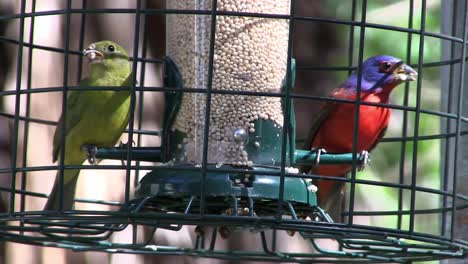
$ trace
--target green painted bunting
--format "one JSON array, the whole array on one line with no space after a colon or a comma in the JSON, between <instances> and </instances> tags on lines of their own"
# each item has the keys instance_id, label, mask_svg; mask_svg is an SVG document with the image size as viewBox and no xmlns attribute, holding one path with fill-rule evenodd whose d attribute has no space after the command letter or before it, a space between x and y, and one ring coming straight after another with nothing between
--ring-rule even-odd
<instances>
[{"instance_id":1,"label":"green painted bunting","mask_svg":"<svg viewBox=\"0 0 468 264\"><path fill-rule=\"evenodd\" d=\"M58 160L60 152L64 150L64 165L80 165L88 158L89 163L95 163L96 147L111 147L115 145L128 123L130 106L130 90L113 91L109 90L72 90L69 94L66 106L66 113L62 113L55 131L53 143L53 158L54 162ZM101 41L92 44L82 52L88 58L89 76L79 82L79 87L104 86L130 86L132 72L128 54L122 47L111 41ZM76 185L80 169L64 169L62 210L69 210L73 208ZM60 175L58 171L54 185L44 210L59 210L60 198L59 192L60 188ZM65 148L63 149L62 140L62 133L65 133ZM62 129L65 122L65 131Z\"/></svg>"}]
</instances>

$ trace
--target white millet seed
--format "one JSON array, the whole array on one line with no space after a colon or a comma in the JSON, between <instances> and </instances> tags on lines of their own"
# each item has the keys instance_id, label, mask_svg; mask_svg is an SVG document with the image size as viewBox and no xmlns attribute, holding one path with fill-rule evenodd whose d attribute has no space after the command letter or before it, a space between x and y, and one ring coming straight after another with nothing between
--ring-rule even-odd
<instances>
[{"instance_id":1,"label":"white millet seed","mask_svg":"<svg viewBox=\"0 0 468 264\"><path fill-rule=\"evenodd\" d=\"M280 92L282 83L286 73L288 38L289 25L287 20L277 19L231 16L217 16L213 62L212 88L220 90L266 92ZM255 134L255 121L259 119L269 119L280 128L284 124L280 98L221 94L212 94L208 144L208 162L239 165L252 165L244 148L245 141L238 142L233 139L233 132L240 128ZM167 18L167 48L168 54L178 66L184 80L184 88L199 88L206 89L208 84L208 70L210 47L210 35L211 17L203 15L169 14ZM186 93L183 97L179 113L172 128L187 134L183 141L184 160L199 163L202 159L206 108L206 94ZM289 15L290 0L217 0L217 7L219 11L278 14ZM167 8L191 10L211 10L211 1L167 0Z\"/></svg>"}]
</instances>

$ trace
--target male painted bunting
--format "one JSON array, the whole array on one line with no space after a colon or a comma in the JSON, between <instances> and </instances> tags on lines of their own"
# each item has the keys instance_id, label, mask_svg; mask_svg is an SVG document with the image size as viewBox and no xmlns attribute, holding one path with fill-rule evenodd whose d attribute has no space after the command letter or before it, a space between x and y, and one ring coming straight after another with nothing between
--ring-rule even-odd
<instances>
[{"instance_id":1,"label":"male painted bunting","mask_svg":"<svg viewBox=\"0 0 468 264\"><path fill-rule=\"evenodd\" d=\"M111 147L115 145L128 123L130 103L130 90L113 91L109 90L74 90L69 93L66 108L66 112L62 114L55 131L53 143L53 161L57 161L62 150L62 133L65 133L64 165L81 165L87 158L91 163L95 163L96 147ZM79 87L104 86L131 86L131 66L127 52L119 45L111 41L102 41L91 44L82 53L89 58L89 76L79 82ZM63 183L63 198L62 209L70 211L73 207L76 185L80 169L65 169ZM44 210L58 210L60 201L59 191L60 187L60 178L58 172L54 185ZM63 131L64 122L66 131Z\"/></svg>"},{"instance_id":2,"label":"male painted bunting","mask_svg":"<svg viewBox=\"0 0 468 264\"><path fill-rule=\"evenodd\" d=\"M356 105L352 103L334 102L328 102L323 105L316 121L312 126L305 144L305 149L323 149L331 153L349 153L353 151L353 143ZM397 58L385 55L370 57L362 65L360 101L364 102L385 104L389 102L389 95L396 86L404 82L416 80L417 72ZM389 122L391 112L389 108L380 106L360 105L359 116L359 124L357 147L357 151L366 154L373 149L384 135ZM340 195L343 184L333 181L317 181L319 206L330 212L332 216L337 217L340 204ZM349 78L336 89L331 92L330 97L341 99L356 100L358 80L358 73L354 71ZM328 176L343 176L351 170L353 166L347 165L320 165L306 171L317 175Z\"/></svg>"}]
</instances>

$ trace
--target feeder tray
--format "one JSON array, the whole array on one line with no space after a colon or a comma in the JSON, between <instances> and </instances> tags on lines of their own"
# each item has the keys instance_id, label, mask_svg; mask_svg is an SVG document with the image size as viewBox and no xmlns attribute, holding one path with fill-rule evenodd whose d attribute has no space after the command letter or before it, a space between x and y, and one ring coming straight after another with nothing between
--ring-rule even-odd
<instances>
[{"instance_id":1,"label":"feeder tray","mask_svg":"<svg viewBox=\"0 0 468 264\"><path fill-rule=\"evenodd\" d=\"M217 172L225 167L231 170L239 169L234 167L225 165L224 166L208 165L205 180L201 171L192 165L187 165L178 170L171 167L159 167L146 175L140 183L139 188L136 192L136 197L146 200L143 210L163 212L182 212L199 213L199 203L201 193L205 193L206 203L206 214L241 215L274 216L278 214L278 198L280 194L281 184L280 177L269 175L272 171L278 174L280 169L255 167L235 172ZM285 177L284 184L284 200L302 208L309 208L316 205L316 195L311 190L311 183L299 178Z\"/></svg>"}]
</instances>

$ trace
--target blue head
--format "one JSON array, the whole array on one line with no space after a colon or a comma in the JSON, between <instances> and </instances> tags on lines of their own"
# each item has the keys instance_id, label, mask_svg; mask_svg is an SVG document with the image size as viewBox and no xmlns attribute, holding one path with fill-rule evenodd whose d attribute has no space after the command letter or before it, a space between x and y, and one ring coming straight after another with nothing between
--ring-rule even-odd
<instances>
[{"instance_id":1,"label":"blue head","mask_svg":"<svg viewBox=\"0 0 468 264\"><path fill-rule=\"evenodd\" d=\"M417 72L409 66L403 63L401 59L386 55L378 55L367 59L362 65L361 86L361 91L376 91L378 90L390 92L395 86L404 82L416 80ZM340 87L351 89L357 89L357 72L356 70Z\"/></svg>"}]
</instances>

